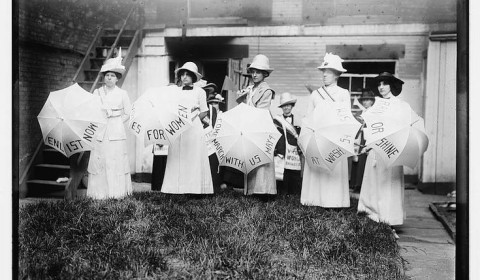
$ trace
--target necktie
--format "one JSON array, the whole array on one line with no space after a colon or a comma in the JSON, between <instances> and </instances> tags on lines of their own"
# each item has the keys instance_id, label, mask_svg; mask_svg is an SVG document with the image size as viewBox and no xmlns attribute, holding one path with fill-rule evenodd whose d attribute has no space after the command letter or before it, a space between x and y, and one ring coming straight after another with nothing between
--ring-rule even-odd
<instances>
[{"instance_id":1,"label":"necktie","mask_svg":"<svg viewBox=\"0 0 480 280\"><path fill-rule=\"evenodd\" d=\"M284 115L285 120L290 123L292 123L292 116L290 115L291 116L286 116Z\"/></svg>"},{"instance_id":2,"label":"necktie","mask_svg":"<svg viewBox=\"0 0 480 280\"><path fill-rule=\"evenodd\" d=\"M182 90L193 90L193 86L184 86L183 85Z\"/></svg>"}]
</instances>

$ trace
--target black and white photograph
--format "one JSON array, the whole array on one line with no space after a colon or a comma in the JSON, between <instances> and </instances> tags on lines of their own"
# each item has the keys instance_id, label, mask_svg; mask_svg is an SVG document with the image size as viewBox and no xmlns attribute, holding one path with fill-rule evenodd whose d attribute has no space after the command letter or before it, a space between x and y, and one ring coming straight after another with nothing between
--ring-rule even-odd
<instances>
[{"instance_id":1,"label":"black and white photograph","mask_svg":"<svg viewBox=\"0 0 480 280\"><path fill-rule=\"evenodd\" d=\"M471 24L480 14L471 11L467 0L44 0L14 0L6 10L11 48L2 54L12 67L4 87L13 93L3 104L12 111L4 122L9 153L4 171L12 184L2 193L9 231L5 233L5 269L13 279L474 279L480 271L471 260L480 256L474 247L479 231L472 222L479 175L475 174L474 137L474 101L475 62L469 56L475 49L468 43L477 42Z\"/></svg>"}]
</instances>

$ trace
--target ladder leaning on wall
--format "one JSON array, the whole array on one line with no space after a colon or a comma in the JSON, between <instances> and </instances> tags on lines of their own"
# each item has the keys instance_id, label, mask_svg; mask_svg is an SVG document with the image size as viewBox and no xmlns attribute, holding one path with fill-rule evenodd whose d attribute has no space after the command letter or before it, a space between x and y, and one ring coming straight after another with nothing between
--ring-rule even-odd
<instances>
[{"instance_id":1,"label":"ladder leaning on wall","mask_svg":"<svg viewBox=\"0 0 480 280\"><path fill-rule=\"evenodd\" d=\"M122 85L135 56L137 53L143 37L141 22L142 22L139 4L134 4L124 20L120 29L109 29L99 26L96 33L87 50L74 76L71 81L72 84L77 83L86 90L92 93L95 89L103 84L100 68L106 60L117 54L120 47L122 51L123 63L126 70L124 74L117 84L118 86ZM71 171L72 162L54 149L45 146L42 139L38 145L31 159L19 180L20 198L27 197L62 197L65 195L67 182L57 182L58 178L71 176Z\"/></svg>"}]
</instances>

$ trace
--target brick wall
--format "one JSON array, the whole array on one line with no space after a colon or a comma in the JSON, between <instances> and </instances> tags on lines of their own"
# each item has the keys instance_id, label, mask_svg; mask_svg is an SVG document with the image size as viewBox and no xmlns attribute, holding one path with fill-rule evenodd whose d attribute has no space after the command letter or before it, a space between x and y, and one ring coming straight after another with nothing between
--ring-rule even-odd
<instances>
[{"instance_id":1,"label":"brick wall","mask_svg":"<svg viewBox=\"0 0 480 280\"><path fill-rule=\"evenodd\" d=\"M84 1L66 0L20 0L18 7L18 18L19 92L18 104L19 122L19 174L22 175L35 150L37 145L41 139L41 131L36 117L43 106L50 92L69 86L74 75L91 41L95 35L98 26L102 24L107 28L119 28L131 7L133 0Z\"/></svg>"},{"instance_id":2,"label":"brick wall","mask_svg":"<svg viewBox=\"0 0 480 280\"><path fill-rule=\"evenodd\" d=\"M40 127L37 120L37 116L44 104L48 96L49 92L61 89L70 85L70 82L82 58L79 54L64 52L60 52L52 48L45 48L25 46L19 47L19 149L19 170L21 175L35 150L37 145L41 139L41 134Z\"/></svg>"}]
</instances>

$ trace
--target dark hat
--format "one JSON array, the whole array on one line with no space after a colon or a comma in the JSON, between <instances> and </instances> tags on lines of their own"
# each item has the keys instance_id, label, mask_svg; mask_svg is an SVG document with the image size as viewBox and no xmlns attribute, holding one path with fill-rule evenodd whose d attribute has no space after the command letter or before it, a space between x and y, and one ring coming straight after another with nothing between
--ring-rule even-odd
<instances>
[{"instance_id":1,"label":"dark hat","mask_svg":"<svg viewBox=\"0 0 480 280\"><path fill-rule=\"evenodd\" d=\"M218 86L217 88L216 84L212 83L210 83L206 84L206 85L202 87L205 91L207 94L207 96L211 95L218 92Z\"/></svg>"},{"instance_id":2,"label":"dark hat","mask_svg":"<svg viewBox=\"0 0 480 280\"><path fill-rule=\"evenodd\" d=\"M374 78L376 87L373 87L375 94L379 94L378 89L378 84L382 81L387 82L390 86L391 91L394 96L398 96L401 92L402 90L402 86L404 83L403 81L395 77L395 76L388 72L383 72L378 75L378 76Z\"/></svg>"},{"instance_id":3,"label":"dark hat","mask_svg":"<svg viewBox=\"0 0 480 280\"><path fill-rule=\"evenodd\" d=\"M363 90L362 88L362 93L360 97L359 96L359 101L361 102L365 100L370 100L374 101L375 99L375 95L372 90L368 89L369 88L364 88Z\"/></svg>"},{"instance_id":4,"label":"dark hat","mask_svg":"<svg viewBox=\"0 0 480 280\"><path fill-rule=\"evenodd\" d=\"M207 103L224 103L224 98L219 94L218 94L210 96L207 100Z\"/></svg>"}]
</instances>

